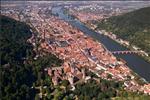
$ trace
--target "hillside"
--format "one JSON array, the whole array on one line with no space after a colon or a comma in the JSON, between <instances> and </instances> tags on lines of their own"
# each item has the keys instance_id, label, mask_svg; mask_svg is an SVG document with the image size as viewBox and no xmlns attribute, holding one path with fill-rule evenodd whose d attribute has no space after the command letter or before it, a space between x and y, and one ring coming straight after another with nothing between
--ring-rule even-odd
<instances>
[{"instance_id":1,"label":"hillside","mask_svg":"<svg viewBox=\"0 0 150 100\"><path fill-rule=\"evenodd\" d=\"M53 64L58 66L60 65L62 61L55 56L51 54L45 55L47 56L40 57L35 61L33 58L35 57L35 53L33 50L32 44L27 42L27 40L31 37L30 26L22 22L17 21L11 18L1 15L0 16L1 21L0 34L0 66L1 75L0 82L0 90L1 88L0 96L1 100L33 100L35 96L35 89L31 88L34 83L39 84L41 81L41 77L44 77L42 73L40 72L42 71L44 67L50 66ZM42 79L45 80L45 78Z\"/></svg>"},{"instance_id":2,"label":"hillside","mask_svg":"<svg viewBox=\"0 0 150 100\"><path fill-rule=\"evenodd\" d=\"M32 48L31 44L27 43L27 39L31 37L30 27L24 23L17 21L8 17L0 15L1 20L0 39L0 49L1 65L0 69L2 73L1 76L1 80L0 85L2 93L1 94L2 100L18 98L16 99L26 98L30 98L30 99L34 96L29 94L33 92L32 91L30 88L34 79L34 76L32 75L32 71L30 66L22 64L25 60L23 59L27 57L27 53L30 57L32 52ZM29 77L31 78L28 78Z\"/></svg>"},{"instance_id":3,"label":"hillside","mask_svg":"<svg viewBox=\"0 0 150 100\"><path fill-rule=\"evenodd\" d=\"M115 34L120 38L127 40L132 44L133 44L139 47L144 50L150 54L150 7L145 7L147 8L142 8L138 10L127 13L122 15L116 16L111 17L105 20L103 20L97 23L98 24L96 29L104 29Z\"/></svg>"}]
</instances>

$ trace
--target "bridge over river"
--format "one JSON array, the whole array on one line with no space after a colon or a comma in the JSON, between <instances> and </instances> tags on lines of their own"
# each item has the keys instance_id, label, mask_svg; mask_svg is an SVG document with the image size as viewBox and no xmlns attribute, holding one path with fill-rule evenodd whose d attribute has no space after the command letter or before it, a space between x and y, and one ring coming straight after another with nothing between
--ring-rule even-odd
<instances>
[{"instance_id":1,"label":"bridge over river","mask_svg":"<svg viewBox=\"0 0 150 100\"><path fill-rule=\"evenodd\" d=\"M145 53L142 51L134 51L127 50L123 51L109 51L113 54L138 54L143 55Z\"/></svg>"}]
</instances>

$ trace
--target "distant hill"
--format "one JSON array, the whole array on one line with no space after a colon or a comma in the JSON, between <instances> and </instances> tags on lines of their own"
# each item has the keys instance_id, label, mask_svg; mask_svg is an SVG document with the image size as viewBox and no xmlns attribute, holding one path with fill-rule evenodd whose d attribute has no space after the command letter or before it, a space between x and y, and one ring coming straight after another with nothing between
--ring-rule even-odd
<instances>
[{"instance_id":1,"label":"distant hill","mask_svg":"<svg viewBox=\"0 0 150 100\"><path fill-rule=\"evenodd\" d=\"M96 29L104 29L108 31L110 31L117 35L119 37L129 41L130 43L138 46L149 53L150 55L150 7L145 7L147 8L142 8L138 10L127 13L122 15L116 16L111 17L105 20L98 22L98 25Z\"/></svg>"}]
</instances>

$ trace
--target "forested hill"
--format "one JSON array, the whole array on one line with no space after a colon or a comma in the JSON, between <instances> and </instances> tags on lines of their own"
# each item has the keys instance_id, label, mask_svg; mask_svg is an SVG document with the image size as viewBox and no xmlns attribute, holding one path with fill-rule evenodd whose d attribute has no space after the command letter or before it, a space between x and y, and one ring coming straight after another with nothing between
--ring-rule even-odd
<instances>
[{"instance_id":1,"label":"forested hill","mask_svg":"<svg viewBox=\"0 0 150 100\"><path fill-rule=\"evenodd\" d=\"M32 44L27 42L27 40L31 37L30 26L25 23L17 21L11 18L1 15L0 16L1 21L0 36L0 74L0 96L1 100L33 100L36 94L35 88L30 88L34 86L33 85L38 87L39 86L44 84L50 84L50 81L45 81L47 80L45 74L41 74L45 67L48 67L54 65L59 66L63 62L55 56L51 54L47 54L46 56L41 56L36 59L38 60L34 60L35 54L36 54L33 50ZM41 82L42 79L43 83L43 84Z\"/></svg>"},{"instance_id":2,"label":"forested hill","mask_svg":"<svg viewBox=\"0 0 150 100\"><path fill-rule=\"evenodd\" d=\"M25 64L26 60L24 59L32 55L32 45L28 43L27 44L27 39L31 37L30 27L24 23L22 22L17 21L8 17L1 15L0 16L1 21L0 38L0 52L1 62L0 66L1 76L0 84L1 90L0 97L1 95L1 100L5 100L26 99L30 99L33 97L34 97L31 89L29 88L31 87L34 80L34 76L32 74L32 67L27 64Z\"/></svg>"},{"instance_id":3,"label":"forested hill","mask_svg":"<svg viewBox=\"0 0 150 100\"><path fill-rule=\"evenodd\" d=\"M150 55L150 7L145 7L147 8L142 8L138 10L127 13L122 15L116 16L111 17L104 21L105 20L98 22L98 27L95 29L107 29L105 30L110 31L122 38L126 40L130 41L131 44L134 44L138 46L149 53Z\"/></svg>"},{"instance_id":4,"label":"forested hill","mask_svg":"<svg viewBox=\"0 0 150 100\"><path fill-rule=\"evenodd\" d=\"M2 61L1 62L2 65L5 64L9 63L11 61L12 63L13 59L15 61L21 61L24 56L25 58L27 50L29 45L28 46L27 39L31 37L30 27L24 23L20 22L5 16L2 15L0 16L1 20L1 28L0 32L1 48L2 51L1 52Z\"/></svg>"}]
</instances>

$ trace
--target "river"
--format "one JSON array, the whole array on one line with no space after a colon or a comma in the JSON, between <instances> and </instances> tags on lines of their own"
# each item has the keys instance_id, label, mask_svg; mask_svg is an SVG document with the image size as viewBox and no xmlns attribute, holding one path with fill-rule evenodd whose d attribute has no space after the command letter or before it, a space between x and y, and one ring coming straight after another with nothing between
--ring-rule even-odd
<instances>
[{"instance_id":1,"label":"river","mask_svg":"<svg viewBox=\"0 0 150 100\"><path fill-rule=\"evenodd\" d=\"M109 51L113 51L128 50L128 49L118 43L106 36L100 34L90 29L81 22L79 20L71 18L67 13L64 13L64 11L63 7L53 7L52 12L54 14L58 14L59 18L64 20L66 21L74 27L75 27L81 31L85 34L92 37L97 40L105 46ZM127 64L129 67L131 69L136 73L146 80L146 81L150 82L150 63L146 62L144 59L139 56L135 54L117 54L114 56L124 59L127 63Z\"/></svg>"}]
</instances>

